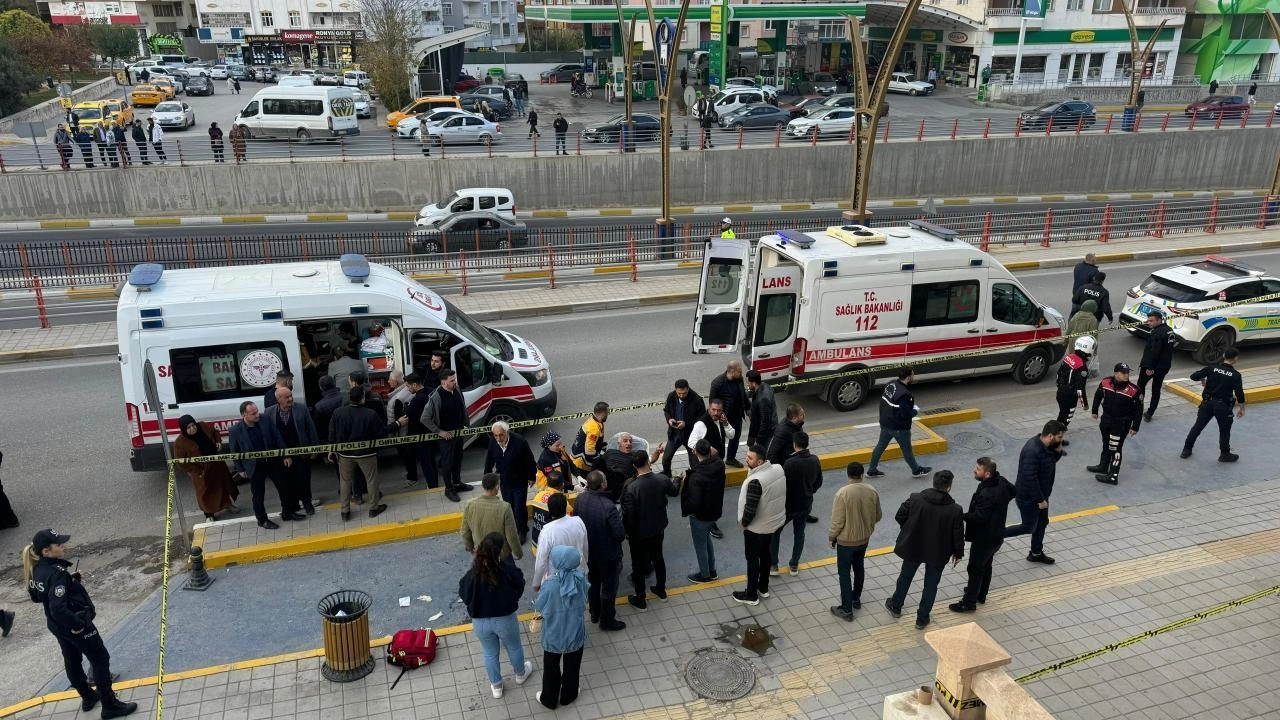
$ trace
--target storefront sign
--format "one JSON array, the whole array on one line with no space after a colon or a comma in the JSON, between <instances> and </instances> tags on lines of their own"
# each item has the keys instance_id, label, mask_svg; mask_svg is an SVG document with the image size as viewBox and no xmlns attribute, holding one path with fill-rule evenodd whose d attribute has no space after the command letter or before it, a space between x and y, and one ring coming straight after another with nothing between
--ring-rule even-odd
<instances>
[{"instance_id":1,"label":"storefront sign","mask_svg":"<svg viewBox=\"0 0 1280 720\"><path fill-rule=\"evenodd\" d=\"M948 34L947 39L950 44L965 44L968 40L968 35L965 33L956 31Z\"/></svg>"},{"instance_id":2,"label":"storefront sign","mask_svg":"<svg viewBox=\"0 0 1280 720\"><path fill-rule=\"evenodd\" d=\"M1094 41L1096 36L1095 32L1090 30L1079 30L1071 33L1070 37L1070 41L1074 43L1090 43Z\"/></svg>"},{"instance_id":3,"label":"storefront sign","mask_svg":"<svg viewBox=\"0 0 1280 720\"><path fill-rule=\"evenodd\" d=\"M303 31L280 31L280 40L286 43L313 44L316 40L316 31L307 30Z\"/></svg>"},{"instance_id":4,"label":"storefront sign","mask_svg":"<svg viewBox=\"0 0 1280 720\"><path fill-rule=\"evenodd\" d=\"M935 42L939 39L939 35L936 31L930 30L921 30L920 35L920 40L924 42Z\"/></svg>"},{"instance_id":5,"label":"storefront sign","mask_svg":"<svg viewBox=\"0 0 1280 720\"><path fill-rule=\"evenodd\" d=\"M275 35L248 34L244 36L244 42L251 44L278 43L280 39Z\"/></svg>"}]
</instances>

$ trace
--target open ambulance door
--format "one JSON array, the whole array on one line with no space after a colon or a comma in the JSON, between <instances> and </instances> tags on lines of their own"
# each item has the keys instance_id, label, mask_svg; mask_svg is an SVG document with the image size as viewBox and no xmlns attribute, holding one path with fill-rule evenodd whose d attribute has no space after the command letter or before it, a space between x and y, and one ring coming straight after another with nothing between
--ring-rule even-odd
<instances>
[{"instance_id":1,"label":"open ambulance door","mask_svg":"<svg viewBox=\"0 0 1280 720\"><path fill-rule=\"evenodd\" d=\"M746 240L713 238L706 243L692 339L692 352L697 353L722 353L734 351L741 342L746 324L745 310L750 283L751 243Z\"/></svg>"}]
</instances>

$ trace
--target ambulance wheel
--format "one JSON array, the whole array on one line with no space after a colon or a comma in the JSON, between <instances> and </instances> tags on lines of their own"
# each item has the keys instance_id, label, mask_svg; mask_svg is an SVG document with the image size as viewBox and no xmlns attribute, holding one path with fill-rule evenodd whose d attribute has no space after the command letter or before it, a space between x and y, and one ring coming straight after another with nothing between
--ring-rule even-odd
<instances>
[{"instance_id":1,"label":"ambulance wheel","mask_svg":"<svg viewBox=\"0 0 1280 720\"><path fill-rule=\"evenodd\" d=\"M1210 332L1193 351L1192 357L1195 362L1202 365L1207 365L1219 362L1227 349L1233 346L1235 340L1234 331L1226 327L1221 327Z\"/></svg>"},{"instance_id":2,"label":"ambulance wheel","mask_svg":"<svg viewBox=\"0 0 1280 720\"><path fill-rule=\"evenodd\" d=\"M1049 351L1045 348L1031 348L1024 352L1021 358L1015 366L1013 372L1014 377L1020 384L1029 385L1038 383L1047 376L1051 362Z\"/></svg>"},{"instance_id":3,"label":"ambulance wheel","mask_svg":"<svg viewBox=\"0 0 1280 720\"><path fill-rule=\"evenodd\" d=\"M503 421L509 424L519 422L526 419L525 414L519 407L504 403L493 405L486 423L490 425L498 421Z\"/></svg>"},{"instance_id":4,"label":"ambulance wheel","mask_svg":"<svg viewBox=\"0 0 1280 720\"><path fill-rule=\"evenodd\" d=\"M851 411L863 404L869 392L869 384L866 377L859 375L833 381L828 388L828 401L832 408L841 412Z\"/></svg>"}]
</instances>

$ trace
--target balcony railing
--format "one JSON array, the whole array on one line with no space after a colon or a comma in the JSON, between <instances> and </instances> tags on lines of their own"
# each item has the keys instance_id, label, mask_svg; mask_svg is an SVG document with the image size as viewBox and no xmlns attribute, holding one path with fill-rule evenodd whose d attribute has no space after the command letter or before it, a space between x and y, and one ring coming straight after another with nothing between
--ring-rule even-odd
<instances>
[{"instance_id":1,"label":"balcony railing","mask_svg":"<svg viewBox=\"0 0 1280 720\"><path fill-rule=\"evenodd\" d=\"M1187 12L1186 8L1181 6L1138 6L1133 9L1134 15L1182 15Z\"/></svg>"},{"instance_id":2,"label":"balcony railing","mask_svg":"<svg viewBox=\"0 0 1280 720\"><path fill-rule=\"evenodd\" d=\"M991 7L986 10L987 17L1020 17L1023 13L1023 8L1019 7Z\"/></svg>"}]
</instances>

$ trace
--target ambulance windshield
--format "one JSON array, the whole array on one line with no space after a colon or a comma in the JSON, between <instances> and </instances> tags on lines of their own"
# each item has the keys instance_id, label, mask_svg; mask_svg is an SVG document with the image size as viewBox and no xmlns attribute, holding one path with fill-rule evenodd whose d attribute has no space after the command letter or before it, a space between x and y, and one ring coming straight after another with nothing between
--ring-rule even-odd
<instances>
[{"instance_id":1,"label":"ambulance windshield","mask_svg":"<svg viewBox=\"0 0 1280 720\"><path fill-rule=\"evenodd\" d=\"M456 333L466 340L479 347L493 357L507 360L511 360L511 351L505 340L498 334L478 323L460 310L446 299L441 297L446 310L445 319L446 324Z\"/></svg>"}]
</instances>

